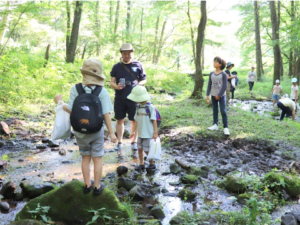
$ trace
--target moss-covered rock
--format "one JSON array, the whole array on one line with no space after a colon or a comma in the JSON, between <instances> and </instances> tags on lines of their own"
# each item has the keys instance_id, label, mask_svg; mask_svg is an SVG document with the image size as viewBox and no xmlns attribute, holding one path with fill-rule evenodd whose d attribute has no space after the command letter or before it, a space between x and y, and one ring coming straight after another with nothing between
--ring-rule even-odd
<instances>
[{"instance_id":1,"label":"moss-covered rock","mask_svg":"<svg viewBox=\"0 0 300 225\"><path fill-rule=\"evenodd\" d=\"M50 208L49 212L45 215L57 221L60 221L69 224L86 224L87 222L92 220L93 214L87 211L91 209L95 210L105 208L106 210L105 212L113 218L128 218L129 216L128 210L119 201L112 191L107 188L104 189L102 193L98 196L94 196L92 190L90 193L86 194L83 193L83 182L76 180L72 180L74 181L69 182L61 187L53 190L34 199L30 200L20 212L16 216L16 221L32 218L32 215L28 211L36 209L39 203L41 207L44 206L49 206ZM36 216L39 216L38 212ZM99 222L98 224L103 224Z\"/></svg>"},{"instance_id":2,"label":"moss-covered rock","mask_svg":"<svg viewBox=\"0 0 300 225\"><path fill-rule=\"evenodd\" d=\"M246 183L242 178L233 176L234 175L226 175L225 180L220 182L218 185L220 187L225 188L228 192L237 193L241 193L245 192L246 187Z\"/></svg>"},{"instance_id":3,"label":"moss-covered rock","mask_svg":"<svg viewBox=\"0 0 300 225\"><path fill-rule=\"evenodd\" d=\"M192 217L189 213L185 211L182 211L180 212L171 219L169 223L172 225L182 225L189 224L189 220L190 221Z\"/></svg>"},{"instance_id":4,"label":"moss-covered rock","mask_svg":"<svg viewBox=\"0 0 300 225\"><path fill-rule=\"evenodd\" d=\"M208 173L209 169L208 170L207 166L203 166L200 168L195 166L191 166L193 167L190 167L189 173L195 175L200 176L204 178L207 178L208 177Z\"/></svg>"},{"instance_id":5,"label":"moss-covered rock","mask_svg":"<svg viewBox=\"0 0 300 225\"><path fill-rule=\"evenodd\" d=\"M170 164L170 169L171 173L176 174L182 171L182 169L177 163L174 163Z\"/></svg>"},{"instance_id":6,"label":"moss-covered rock","mask_svg":"<svg viewBox=\"0 0 300 225\"><path fill-rule=\"evenodd\" d=\"M153 217L157 219L161 219L165 218L165 216L164 211L163 211L161 206L157 204L151 209L150 213Z\"/></svg>"},{"instance_id":7,"label":"moss-covered rock","mask_svg":"<svg viewBox=\"0 0 300 225\"><path fill-rule=\"evenodd\" d=\"M298 176L294 176L282 173L271 172L271 173L265 175L265 180L268 182L275 184L278 188L283 189L287 192L286 193L292 197L298 197L296 196L300 195L300 179Z\"/></svg>"},{"instance_id":8,"label":"moss-covered rock","mask_svg":"<svg viewBox=\"0 0 300 225\"><path fill-rule=\"evenodd\" d=\"M251 196L247 193L242 193L244 194L239 194L238 198L238 202L241 204L246 204L246 203L250 198Z\"/></svg>"},{"instance_id":9,"label":"moss-covered rock","mask_svg":"<svg viewBox=\"0 0 300 225\"><path fill-rule=\"evenodd\" d=\"M188 175L182 176L180 177L180 181L185 184L193 184L198 180L198 176L190 174Z\"/></svg>"},{"instance_id":10,"label":"moss-covered rock","mask_svg":"<svg viewBox=\"0 0 300 225\"><path fill-rule=\"evenodd\" d=\"M189 201L195 199L196 196L197 195L190 190L188 189L183 189L179 191L178 196L179 197L183 200L187 200Z\"/></svg>"},{"instance_id":11,"label":"moss-covered rock","mask_svg":"<svg viewBox=\"0 0 300 225\"><path fill-rule=\"evenodd\" d=\"M44 225L44 223L36 220L28 219L24 219L26 220L15 221L10 223L9 225Z\"/></svg>"},{"instance_id":12,"label":"moss-covered rock","mask_svg":"<svg viewBox=\"0 0 300 225\"><path fill-rule=\"evenodd\" d=\"M54 184L46 182L41 182L43 181L37 182L33 182L29 180L26 180L20 183L20 187L22 188L22 192L24 196L31 198L31 199L37 197L54 189L57 188Z\"/></svg>"}]
</instances>

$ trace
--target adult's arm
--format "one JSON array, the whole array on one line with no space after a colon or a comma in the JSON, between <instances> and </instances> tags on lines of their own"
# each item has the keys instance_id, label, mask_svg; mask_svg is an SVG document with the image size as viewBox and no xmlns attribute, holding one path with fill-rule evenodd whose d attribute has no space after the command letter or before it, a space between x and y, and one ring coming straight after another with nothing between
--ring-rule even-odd
<instances>
[{"instance_id":1,"label":"adult's arm","mask_svg":"<svg viewBox=\"0 0 300 225\"><path fill-rule=\"evenodd\" d=\"M140 81L139 80L138 85L140 85L144 86L146 84L147 80L145 79Z\"/></svg>"},{"instance_id":2,"label":"adult's arm","mask_svg":"<svg viewBox=\"0 0 300 225\"><path fill-rule=\"evenodd\" d=\"M111 79L110 83L111 87L115 89L116 90L121 90L122 88L122 84L120 83L116 84L116 78L115 77L111 77Z\"/></svg>"},{"instance_id":3,"label":"adult's arm","mask_svg":"<svg viewBox=\"0 0 300 225\"><path fill-rule=\"evenodd\" d=\"M296 90L295 93L295 104L297 102L298 96L298 90Z\"/></svg>"},{"instance_id":4,"label":"adult's arm","mask_svg":"<svg viewBox=\"0 0 300 225\"><path fill-rule=\"evenodd\" d=\"M218 95L220 97L222 97L225 92L227 88L227 75L226 77L227 74L226 73L222 73L223 77L223 85Z\"/></svg>"}]
</instances>

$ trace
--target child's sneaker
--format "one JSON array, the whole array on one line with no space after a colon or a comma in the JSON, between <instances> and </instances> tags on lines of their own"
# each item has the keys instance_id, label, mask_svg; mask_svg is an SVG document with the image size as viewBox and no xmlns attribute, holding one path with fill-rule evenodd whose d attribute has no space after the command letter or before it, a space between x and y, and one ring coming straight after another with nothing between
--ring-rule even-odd
<instances>
[{"instance_id":1,"label":"child's sneaker","mask_svg":"<svg viewBox=\"0 0 300 225\"><path fill-rule=\"evenodd\" d=\"M115 150L118 151L118 154L121 154L122 148L122 143L118 143L115 147Z\"/></svg>"},{"instance_id":2,"label":"child's sneaker","mask_svg":"<svg viewBox=\"0 0 300 225\"><path fill-rule=\"evenodd\" d=\"M94 195L100 195L105 187L105 184L101 182L100 185L101 185L99 189L96 188L98 187L94 187L93 192Z\"/></svg>"},{"instance_id":3,"label":"child's sneaker","mask_svg":"<svg viewBox=\"0 0 300 225\"><path fill-rule=\"evenodd\" d=\"M144 170L145 169L145 165L140 165L136 167L135 166L135 170L140 171L140 170Z\"/></svg>"},{"instance_id":4,"label":"child's sneaker","mask_svg":"<svg viewBox=\"0 0 300 225\"><path fill-rule=\"evenodd\" d=\"M147 165L147 169L156 169L156 165L154 164L151 165L151 163L148 167Z\"/></svg>"},{"instance_id":5,"label":"child's sneaker","mask_svg":"<svg viewBox=\"0 0 300 225\"><path fill-rule=\"evenodd\" d=\"M230 133L228 128L224 128L224 135L230 135Z\"/></svg>"},{"instance_id":6,"label":"child's sneaker","mask_svg":"<svg viewBox=\"0 0 300 225\"><path fill-rule=\"evenodd\" d=\"M94 181L91 181L91 186L89 187L88 188L86 184L83 188L83 192L85 193L88 193L93 189Z\"/></svg>"},{"instance_id":7,"label":"child's sneaker","mask_svg":"<svg viewBox=\"0 0 300 225\"><path fill-rule=\"evenodd\" d=\"M210 130L218 130L218 126L219 125L215 124L212 126L207 128Z\"/></svg>"},{"instance_id":8,"label":"child's sneaker","mask_svg":"<svg viewBox=\"0 0 300 225\"><path fill-rule=\"evenodd\" d=\"M132 142L131 145L131 147L133 151L137 151L138 150L137 145L137 143L136 142Z\"/></svg>"}]
</instances>

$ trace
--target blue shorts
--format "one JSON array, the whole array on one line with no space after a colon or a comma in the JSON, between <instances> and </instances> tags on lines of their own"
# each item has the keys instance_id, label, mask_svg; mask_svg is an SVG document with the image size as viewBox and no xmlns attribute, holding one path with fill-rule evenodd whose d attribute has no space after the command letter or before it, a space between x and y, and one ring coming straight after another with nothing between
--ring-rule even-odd
<instances>
[{"instance_id":1,"label":"blue shorts","mask_svg":"<svg viewBox=\"0 0 300 225\"><path fill-rule=\"evenodd\" d=\"M274 93L272 99L275 100L279 100L280 99L280 95L276 95Z\"/></svg>"}]
</instances>

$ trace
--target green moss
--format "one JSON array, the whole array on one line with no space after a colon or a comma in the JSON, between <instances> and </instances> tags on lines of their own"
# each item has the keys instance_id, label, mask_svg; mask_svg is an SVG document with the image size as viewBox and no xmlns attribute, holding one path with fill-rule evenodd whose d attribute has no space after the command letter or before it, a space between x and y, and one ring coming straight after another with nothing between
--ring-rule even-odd
<instances>
[{"instance_id":1,"label":"green moss","mask_svg":"<svg viewBox=\"0 0 300 225\"><path fill-rule=\"evenodd\" d=\"M180 179L182 182L182 183L187 184L193 184L198 180L198 176L190 174L190 175L181 176Z\"/></svg>"},{"instance_id":2,"label":"green moss","mask_svg":"<svg viewBox=\"0 0 300 225\"><path fill-rule=\"evenodd\" d=\"M76 223L82 221L79 223L86 223L92 219L93 214L87 211L91 209L95 210L105 208L110 216L116 219L123 218L129 218L129 213L127 208L122 204L119 201L112 191L107 188L104 189L100 196L93 196L92 190L89 194L84 194L82 189L83 187L83 183L77 180L73 180L59 188L51 191L32 200L28 202L22 210L17 214L16 219L17 221L23 219L29 219L33 216L27 211L36 209L38 203L42 206L50 206L50 210L47 214L47 216L54 219L58 221L69 223Z\"/></svg>"},{"instance_id":3,"label":"green moss","mask_svg":"<svg viewBox=\"0 0 300 225\"><path fill-rule=\"evenodd\" d=\"M242 178L233 176L234 175L226 175L226 177L225 181L220 182L219 186L222 187L224 187L228 192L239 193L243 193L245 191L246 187L246 183Z\"/></svg>"},{"instance_id":4,"label":"green moss","mask_svg":"<svg viewBox=\"0 0 300 225\"><path fill-rule=\"evenodd\" d=\"M203 170L198 167L194 166L193 165L190 169L190 174L196 175L202 177L207 178L208 176L208 171Z\"/></svg>"},{"instance_id":5,"label":"green moss","mask_svg":"<svg viewBox=\"0 0 300 225\"><path fill-rule=\"evenodd\" d=\"M179 191L178 196L179 197L183 200L191 200L195 199L196 196L197 195L190 190L188 189L183 189Z\"/></svg>"}]
</instances>

